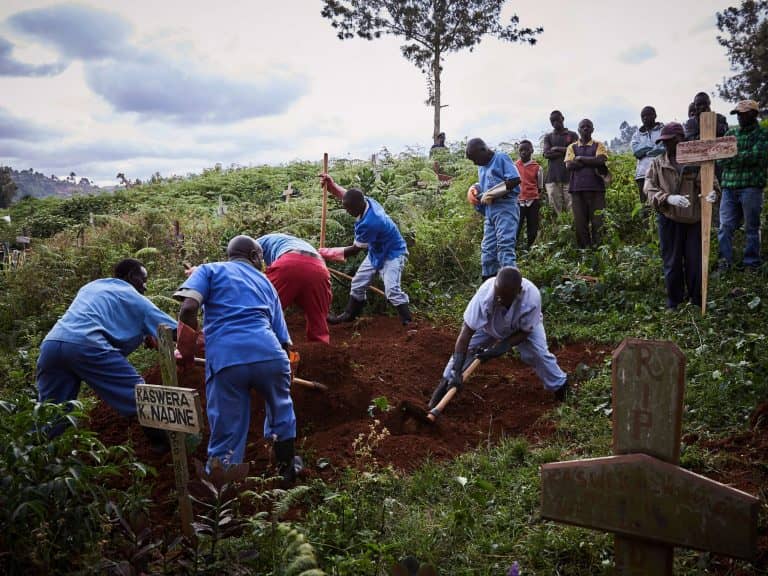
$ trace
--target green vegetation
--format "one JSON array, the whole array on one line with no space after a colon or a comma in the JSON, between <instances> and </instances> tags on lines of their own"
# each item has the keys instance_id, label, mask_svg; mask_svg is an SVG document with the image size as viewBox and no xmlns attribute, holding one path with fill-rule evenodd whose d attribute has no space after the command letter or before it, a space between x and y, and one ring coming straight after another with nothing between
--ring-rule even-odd
<instances>
[{"instance_id":1,"label":"green vegetation","mask_svg":"<svg viewBox=\"0 0 768 576\"><path fill-rule=\"evenodd\" d=\"M523 574L609 574L613 562L610 536L542 521L538 513L540 464L561 459L600 456L610 454L610 365L579 371L579 395L555 411L556 434L541 446L511 438L444 464L429 462L409 477L382 467L370 457L381 431L376 430L356 444L363 470L346 470L335 484L314 483L286 495L256 489L243 498L256 498L269 513L246 517L239 502L212 487L197 526L200 538L196 547L171 535L156 535L141 520L152 475L133 459L129 448L104 448L84 428L72 429L55 442L42 442L34 429L63 415L50 407L35 407L33 371L40 341L85 282L107 275L117 259L137 254L150 268L149 296L171 315L178 310L170 295L183 279L182 259L194 263L221 259L227 240L236 233L288 232L318 243L320 195L317 164L295 163L283 166L209 171L190 179L155 182L102 196L20 201L11 207L12 225L0 222L0 239L13 239L24 226L32 230L34 250L22 268L0 273L0 411L0 567L27 573L119 573L216 573L313 574L382 575L393 560L409 554L438 566L441 574L505 574L512 561L519 561ZM710 280L708 315L689 306L667 313L654 222L641 212L633 179L633 158L620 155L609 160L614 179L609 192L604 246L594 251L577 251L568 217L557 219L545 205L538 243L518 260L523 273L542 289L548 337L559 341L590 340L612 347L628 336L676 341L688 358L684 432L700 440L728 436L744 429L754 408L768 397L768 328L763 274L734 273ZM440 154L441 173L454 176L449 187L441 187L428 160L412 154L382 157L375 170L368 162L336 161L330 171L343 186L358 185L381 202L398 222L411 247L403 283L422 315L454 325L480 279L479 254L482 225L464 199L476 172L457 149ZM718 473L723 462L693 440L683 448L683 464L699 473ZM333 200L329 203L328 246L348 242L353 222ZM676 575L711 573L707 555L680 551L676 561ZM109 491L104 476L133 474L131 491ZM281 519L288 503L299 500L303 516L290 526ZM130 359L140 368L148 367L155 357L143 350ZM290 182L302 194L286 204L280 195ZM758 568L736 562L742 574L759 574ZM174 237L173 221L180 221L183 243ZM387 400L371 398L372 407L384 411ZM334 285L338 302L345 302L345 287ZM237 537L227 535L229 523L242 529ZM221 197L227 213L215 215ZM379 300L379 314L391 313ZM79 409L68 415L84 421ZM759 521L766 529L765 505ZM357 260L345 264L349 273Z\"/></svg>"}]
</instances>

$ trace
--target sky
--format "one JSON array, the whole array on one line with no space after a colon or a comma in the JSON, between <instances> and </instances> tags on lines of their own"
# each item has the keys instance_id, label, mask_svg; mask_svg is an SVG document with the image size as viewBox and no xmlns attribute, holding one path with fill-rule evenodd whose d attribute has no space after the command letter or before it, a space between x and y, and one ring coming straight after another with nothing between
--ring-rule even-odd
<instances>
[{"instance_id":1,"label":"sky","mask_svg":"<svg viewBox=\"0 0 768 576\"><path fill-rule=\"evenodd\" d=\"M333 158L368 158L385 147L394 154L410 148L426 152L431 144L433 111L426 104L426 77L400 54L401 38L338 40L329 21L321 17L322 0L217 0L119 0L67 3L45 0L3 0L0 4L0 164L65 177L72 172L103 185L115 185L118 171L130 179L198 173L214 166L278 164L299 160L320 161L325 151ZM715 15L736 1L694 0L601 0L520 2L509 0L501 13L504 21L517 14L523 27L545 27L535 46L503 42L487 36L474 50L448 54L444 59L442 128L449 143L479 136L492 146L529 137L536 144L549 127L549 111L559 108L573 131L582 117L593 119L596 139L611 140L624 120L638 125L641 107L654 105L660 121L685 120L688 104L699 90L711 93L714 110L727 114L731 106L716 97L716 85L731 73L724 49L716 41Z\"/></svg>"}]
</instances>

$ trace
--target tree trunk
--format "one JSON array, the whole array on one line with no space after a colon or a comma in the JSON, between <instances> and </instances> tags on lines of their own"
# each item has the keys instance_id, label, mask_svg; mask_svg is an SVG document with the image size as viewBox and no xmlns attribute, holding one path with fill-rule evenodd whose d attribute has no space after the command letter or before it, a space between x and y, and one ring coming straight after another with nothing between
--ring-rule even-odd
<instances>
[{"instance_id":1,"label":"tree trunk","mask_svg":"<svg viewBox=\"0 0 768 576\"><path fill-rule=\"evenodd\" d=\"M440 61L440 55L438 51L436 51L432 69L434 96L433 100L434 112L433 143L436 143L438 135L441 131L440 124L441 102L441 81L440 74L441 70Z\"/></svg>"}]
</instances>

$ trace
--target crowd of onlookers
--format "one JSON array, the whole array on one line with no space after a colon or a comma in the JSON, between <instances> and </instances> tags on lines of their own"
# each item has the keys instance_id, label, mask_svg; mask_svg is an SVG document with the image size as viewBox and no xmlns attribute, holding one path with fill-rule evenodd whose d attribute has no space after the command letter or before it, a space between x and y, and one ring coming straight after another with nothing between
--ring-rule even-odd
<instances>
[{"instance_id":1,"label":"crowd of onlookers","mask_svg":"<svg viewBox=\"0 0 768 576\"><path fill-rule=\"evenodd\" d=\"M725 115L716 114L716 137L733 136L737 139L737 155L716 161L714 187L702 191L698 165L682 165L677 162L677 145L681 142L699 139L699 116L711 110L711 101L707 93L699 92L689 106L685 124L658 122L655 108L647 105L640 111L641 125L631 138L630 147L636 161L635 181L644 216L653 208L657 223L667 292L667 306L672 310L686 300L701 304L701 201L711 202L713 229L717 231L719 251L717 266L718 274L727 273L734 265L733 241L735 231L743 226L745 238L744 254L740 264L746 271L758 271L762 262L760 252L760 221L768 170L768 130L759 124L759 104L753 100L741 100L731 111L738 121L730 128ZM540 205L546 190L546 199L555 215L571 211L576 241L579 248L590 248L600 244L606 191L612 178L607 166L608 151L604 144L592 138L594 127L590 119L581 119L577 133L566 128L563 113L554 109L549 119L553 129L543 137L541 153L546 161L546 171L532 158L533 144L527 139L518 144L518 161L512 162L506 154L492 152L480 138L469 140L465 155L478 166L479 181L468 190L467 199L484 217L484 235L482 249L483 277L490 277L502 266L516 266L517 234L524 234L529 248L534 242L538 233ZM441 132L430 152L445 146L445 134Z\"/></svg>"}]
</instances>

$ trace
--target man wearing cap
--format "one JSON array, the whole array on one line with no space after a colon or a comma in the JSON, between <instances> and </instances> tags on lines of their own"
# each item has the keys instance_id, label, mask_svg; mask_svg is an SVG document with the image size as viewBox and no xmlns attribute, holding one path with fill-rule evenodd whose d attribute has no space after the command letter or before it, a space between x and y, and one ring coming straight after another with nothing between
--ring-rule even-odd
<instances>
[{"instance_id":1,"label":"man wearing cap","mask_svg":"<svg viewBox=\"0 0 768 576\"><path fill-rule=\"evenodd\" d=\"M722 171L721 181L723 190L723 195L720 208L720 226L718 234L719 248L719 270L724 271L730 268L733 263L733 234L743 216L745 235L745 245L743 263L745 269L755 271L760 265L760 218L763 201L763 190L766 184L766 174L768 170L768 130L760 126L758 121L759 107L755 100L741 100L730 114L737 114L738 126L728 130L726 134L737 137L738 151L736 156L716 161L718 166Z\"/></svg>"},{"instance_id":2,"label":"man wearing cap","mask_svg":"<svg viewBox=\"0 0 768 576\"><path fill-rule=\"evenodd\" d=\"M649 167L645 179L644 190L650 204L658 213L657 220L667 299L667 309L672 310L688 299L695 305L701 305L701 207L700 203L701 191L700 167L696 166L680 166L676 160L676 150L678 143L684 140L685 134L682 124L673 122L664 126L656 142L663 144L665 150L663 154L654 158ZM716 190L706 192L706 202L715 203L718 195Z\"/></svg>"}]
</instances>

